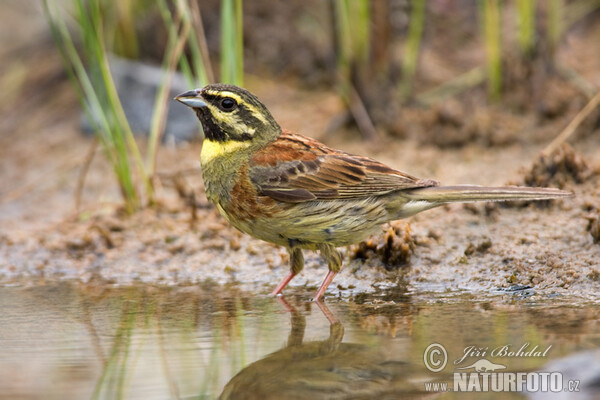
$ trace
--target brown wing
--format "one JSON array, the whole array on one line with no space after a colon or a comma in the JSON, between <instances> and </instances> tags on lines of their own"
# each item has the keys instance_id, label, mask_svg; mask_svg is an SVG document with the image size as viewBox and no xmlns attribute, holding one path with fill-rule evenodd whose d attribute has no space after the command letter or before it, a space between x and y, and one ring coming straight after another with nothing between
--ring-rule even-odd
<instances>
[{"instance_id":1,"label":"brown wing","mask_svg":"<svg viewBox=\"0 0 600 400\"><path fill-rule=\"evenodd\" d=\"M283 202L301 202L319 199L347 199L381 195L403 189L417 188L437 185L437 181L421 180L391 168L370 158L353 155L330 148L315 140L299 135L284 131L279 138L254 155L250 161L250 179L259 188L258 193Z\"/></svg>"}]
</instances>

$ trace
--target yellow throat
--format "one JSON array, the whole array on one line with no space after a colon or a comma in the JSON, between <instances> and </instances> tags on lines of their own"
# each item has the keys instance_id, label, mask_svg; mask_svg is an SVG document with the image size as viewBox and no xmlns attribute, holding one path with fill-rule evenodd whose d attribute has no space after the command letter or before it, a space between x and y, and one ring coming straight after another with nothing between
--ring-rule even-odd
<instances>
[{"instance_id":1,"label":"yellow throat","mask_svg":"<svg viewBox=\"0 0 600 400\"><path fill-rule=\"evenodd\" d=\"M230 140L222 142L205 139L202 146L201 155L201 164L206 164L212 161L217 158L225 156L250 146L250 141L240 141Z\"/></svg>"}]
</instances>

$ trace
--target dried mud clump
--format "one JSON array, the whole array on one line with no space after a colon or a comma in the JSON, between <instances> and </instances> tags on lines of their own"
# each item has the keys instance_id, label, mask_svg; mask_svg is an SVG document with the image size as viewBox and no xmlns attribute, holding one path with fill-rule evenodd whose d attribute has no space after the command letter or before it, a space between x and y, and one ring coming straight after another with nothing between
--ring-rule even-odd
<instances>
[{"instance_id":1,"label":"dried mud clump","mask_svg":"<svg viewBox=\"0 0 600 400\"><path fill-rule=\"evenodd\" d=\"M521 181L515 181L507 183L511 185L537 187L556 187L562 189L566 189L570 186L582 184L598 173L594 169L590 167L581 154L578 153L569 145L565 143L549 155L541 154L533 164L530 169L526 171ZM519 207L526 207L533 202L529 201L510 201L497 205L504 208ZM551 200L537 201L534 203L539 207L546 207L551 204Z\"/></svg>"},{"instance_id":2,"label":"dried mud clump","mask_svg":"<svg viewBox=\"0 0 600 400\"><path fill-rule=\"evenodd\" d=\"M600 214L599 216L591 218L590 219L587 228L587 230L591 235L595 244L600 244Z\"/></svg>"},{"instance_id":3,"label":"dried mud clump","mask_svg":"<svg viewBox=\"0 0 600 400\"><path fill-rule=\"evenodd\" d=\"M600 280L600 271L596 270L597 269L592 269L592 271L587 274L587 278L595 282L599 282Z\"/></svg>"},{"instance_id":4,"label":"dried mud clump","mask_svg":"<svg viewBox=\"0 0 600 400\"><path fill-rule=\"evenodd\" d=\"M523 179L523 183L527 186L542 187L546 187L550 186L564 188L571 183L579 184L583 183L594 174L594 171L588 164L581 155L576 152L571 146L565 143L550 155L541 155L526 174Z\"/></svg>"},{"instance_id":5,"label":"dried mud clump","mask_svg":"<svg viewBox=\"0 0 600 400\"><path fill-rule=\"evenodd\" d=\"M410 227L408 224L397 223L390 226L383 236L372 237L352 247L350 255L350 259L359 259L368 261L375 259L379 259L386 267L389 270L403 266L408 265L415 248L415 241L411 234Z\"/></svg>"},{"instance_id":6,"label":"dried mud clump","mask_svg":"<svg viewBox=\"0 0 600 400\"><path fill-rule=\"evenodd\" d=\"M489 238L485 237L484 237L482 241L477 244L475 244L471 242L467 247L464 252L465 256L470 256L476 253L480 253L482 254L487 252L492 246L492 242Z\"/></svg>"}]
</instances>

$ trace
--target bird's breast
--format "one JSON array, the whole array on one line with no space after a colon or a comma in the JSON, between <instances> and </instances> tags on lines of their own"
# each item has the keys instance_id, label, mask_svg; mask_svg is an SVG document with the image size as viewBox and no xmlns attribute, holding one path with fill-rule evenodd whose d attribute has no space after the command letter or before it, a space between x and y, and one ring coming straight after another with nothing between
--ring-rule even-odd
<instances>
[{"instance_id":1,"label":"bird's breast","mask_svg":"<svg viewBox=\"0 0 600 400\"><path fill-rule=\"evenodd\" d=\"M229 198L227 204L224 204L224 209L229 215L230 219L247 222L262 218L269 218L273 216L276 208L276 201L268 197L259 195L256 188L249 178L247 165L243 165L239 170L234 183L229 192Z\"/></svg>"},{"instance_id":2,"label":"bird's breast","mask_svg":"<svg viewBox=\"0 0 600 400\"><path fill-rule=\"evenodd\" d=\"M202 172L207 198L214 203L225 203L229 200L231 189L235 185L238 175L238 171L240 167L244 162L244 156L238 151L243 145L236 144L242 142L226 141L224 142L205 139L201 151L201 162Z\"/></svg>"}]
</instances>

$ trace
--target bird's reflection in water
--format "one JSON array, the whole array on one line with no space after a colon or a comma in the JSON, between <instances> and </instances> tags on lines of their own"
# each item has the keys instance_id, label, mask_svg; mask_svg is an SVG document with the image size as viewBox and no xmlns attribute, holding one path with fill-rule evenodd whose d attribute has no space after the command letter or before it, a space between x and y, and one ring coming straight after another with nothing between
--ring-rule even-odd
<instances>
[{"instance_id":1,"label":"bird's reflection in water","mask_svg":"<svg viewBox=\"0 0 600 400\"><path fill-rule=\"evenodd\" d=\"M372 399L421 398L425 395L405 378L415 369L405 362L389 360L389 354L385 354L385 349L354 343L342 343L344 332L344 326L322 302L315 302L330 323L329 337L322 341L303 342L306 324L305 316L283 298L279 297L280 303L290 312L292 328L285 347L244 368L227 383L219 399Z\"/></svg>"}]
</instances>

